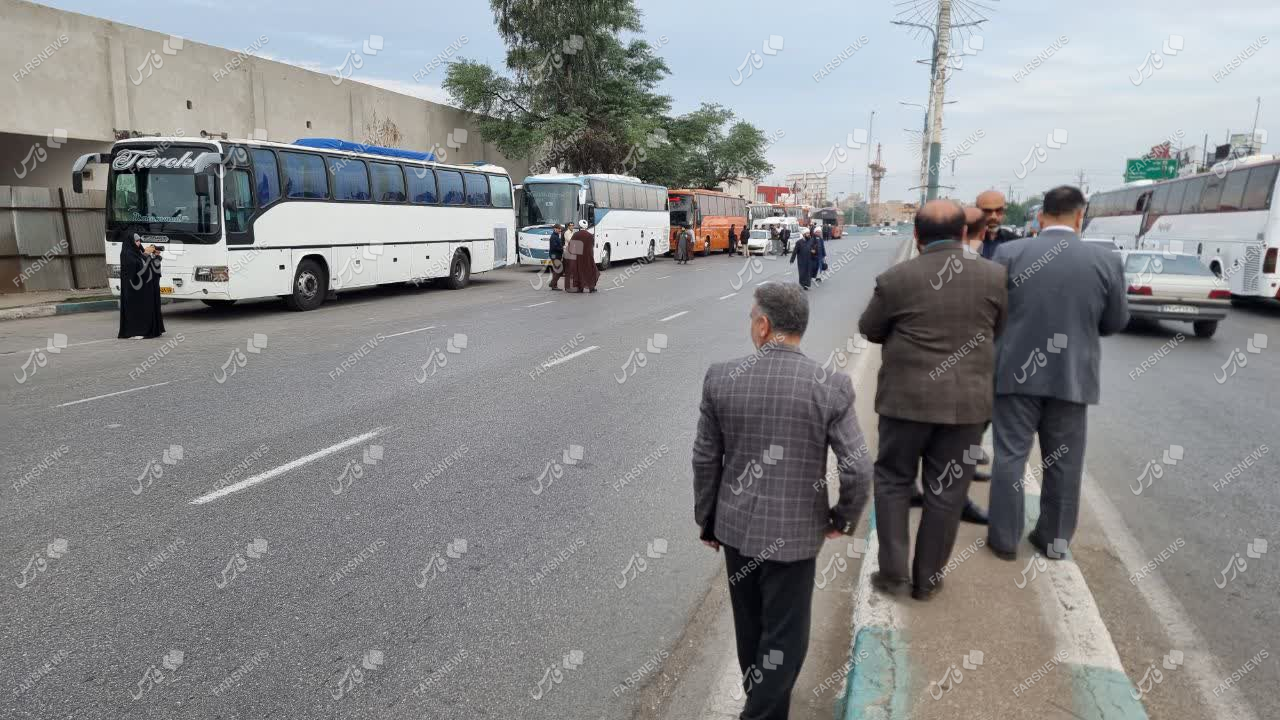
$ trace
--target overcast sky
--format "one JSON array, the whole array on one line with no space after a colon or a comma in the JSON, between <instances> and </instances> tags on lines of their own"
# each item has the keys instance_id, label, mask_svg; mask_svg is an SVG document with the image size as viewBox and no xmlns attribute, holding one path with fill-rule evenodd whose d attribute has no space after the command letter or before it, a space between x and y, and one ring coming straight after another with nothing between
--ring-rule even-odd
<instances>
[{"instance_id":1,"label":"overcast sky","mask_svg":"<svg viewBox=\"0 0 1280 720\"><path fill-rule=\"evenodd\" d=\"M954 1L991 18L969 40L970 51L948 86L943 153L967 153L944 167L941 180L965 201L992 186L1024 196L1084 176L1091 191L1119 186L1126 157L1136 157L1170 136L1185 146L1222 143L1227 133L1252 130L1257 97L1263 98L1259 128L1275 128L1264 150L1280 151L1280 4L1270 0L1081 0L1067 4L1036 0ZM915 199L920 163L914 131L923 125L922 110L898 102L925 102L928 86L928 38L889 24L908 3L900 0L814 0L804 3L637 0L645 15L643 37L656 46L673 71L661 89L673 97L676 113L694 109L702 101L720 102L767 133L785 133L768 154L776 180L788 172L831 170L831 193L866 189L866 149L847 150L851 132L868 129L869 113L876 112L871 139L884 145L884 199ZM258 54L318 70L334 70L372 34L384 37L384 48L352 78L442 102L442 67L416 82L413 73L464 35L468 40L459 55L501 66L504 49L496 35L487 1L448 2L446 10L404 0L273 2L237 0L59 0L47 4L236 50L248 47L262 34L269 40ZM831 73L815 82L814 75L863 35L868 42ZM736 85L739 67L754 49L762 65ZM1213 75L1254 47L1253 56L1220 79ZM1017 82L1013 75L1039 55L1042 65ZM781 50L762 52L771 34L782 37ZM1054 150L1046 144L1055 129L1067 142ZM1033 156L1037 142L1044 149L1043 162ZM1137 74L1147 60L1149 76Z\"/></svg>"}]
</instances>

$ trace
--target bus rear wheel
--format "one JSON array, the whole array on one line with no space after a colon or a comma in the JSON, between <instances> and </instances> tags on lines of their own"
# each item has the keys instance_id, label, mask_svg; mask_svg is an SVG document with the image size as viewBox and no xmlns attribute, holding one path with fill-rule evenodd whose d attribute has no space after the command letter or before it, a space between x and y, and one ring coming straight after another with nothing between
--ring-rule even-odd
<instances>
[{"instance_id":1,"label":"bus rear wheel","mask_svg":"<svg viewBox=\"0 0 1280 720\"><path fill-rule=\"evenodd\" d=\"M309 311L318 308L323 302L327 293L327 276L321 264L312 259L304 259L300 264L295 274L291 295L284 296L285 304L290 310L299 311Z\"/></svg>"},{"instance_id":2,"label":"bus rear wheel","mask_svg":"<svg viewBox=\"0 0 1280 720\"><path fill-rule=\"evenodd\" d=\"M464 288L468 284L470 275L470 266L468 256L461 250L457 250L452 260L450 268L450 274L446 280L445 285L450 289L456 290Z\"/></svg>"}]
</instances>

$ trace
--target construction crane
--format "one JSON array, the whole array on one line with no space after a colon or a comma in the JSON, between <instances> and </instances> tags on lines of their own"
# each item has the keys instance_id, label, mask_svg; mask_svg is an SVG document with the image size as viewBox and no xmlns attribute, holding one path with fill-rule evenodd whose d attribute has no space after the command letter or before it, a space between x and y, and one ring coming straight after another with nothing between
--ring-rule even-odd
<instances>
[{"instance_id":1,"label":"construction crane","mask_svg":"<svg viewBox=\"0 0 1280 720\"><path fill-rule=\"evenodd\" d=\"M871 182L870 195L868 201L868 209L869 223L873 226L878 223L877 211L880 204L880 194L881 182L887 172L885 167L882 163L881 145L877 144L875 160L869 166Z\"/></svg>"}]
</instances>

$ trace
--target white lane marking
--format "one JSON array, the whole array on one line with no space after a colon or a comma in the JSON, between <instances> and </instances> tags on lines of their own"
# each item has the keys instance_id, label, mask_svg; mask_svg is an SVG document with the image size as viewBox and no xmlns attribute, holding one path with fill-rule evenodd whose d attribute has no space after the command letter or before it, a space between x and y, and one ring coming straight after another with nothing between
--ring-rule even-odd
<instances>
[{"instance_id":1,"label":"white lane marking","mask_svg":"<svg viewBox=\"0 0 1280 720\"><path fill-rule=\"evenodd\" d=\"M696 272L707 271L707 268L698 268L694 270Z\"/></svg>"},{"instance_id":2,"label":"white lane marking","mask_svg":"<svg viewBox=\"0 0 1280 720\"><path fill-rule=\"evenodd\" d=\"M718 299L721 300L727 299L737 295L739 293L735 292L724 296L719 297Z\"/></svg>"},{"instance_id":3,"label":"white lane marking","mask_svg":"<svg viewBox=\"0 0 1280 720\"><path fill-rule=\"evenodd\" d=\"M681 311L663 318L658 321L660 322L665 322L677 318L686 314L690 311Z\"/></svg>"},{"instance_id":4,"label":"white lane marking","mask_svg":"<svg viewBox=\"0 0 1280 720\"><path fill-rule=\"evenodd\" d=\"M665 276L661 276L655 279L666 279L670 277L671 277L671 275L667 275Z\"/></svg>"},{"instance_id":5,"label":"white lane marking","mask_svg":"<svg viewBox=\"0 0 1280 720\"><path fill-rule=\"evenodd\" d=\"M593 345L552 361L541 364L544 369L549 368L590 352L599 348L599 346L595 346Z\"/></svg>"},{"instance_id":6,"label":"white lane marking","mask_svg":"<svg viewBox=\"0 0 1280 720\"><path fill-rule=\"evenodd\" d=\"M388 428L378 428L372 431L351 438L257 475L224 487L192 500L190 504L196 505L203 504L255 485L364 441L372 439Z\"/></svg>"},{"instance_id":7,"label":"white lane marking","mask_svg":"<svg viewBox=\"0 0 1280 720\"><path fill-rule=\"evenodd\" d=\"M64 407L89 402L94 400L106 398L170 384L172 380L159 383L140 387L92 397L74 401L68 402L53 406L55 408Z\"/></svg>"},{"instance_id":8,"label":"white lane marking","mask_svg":"<svg viewBox=\"0 0 1280 720\"><path fill-rule=\"evenodd\" d=\"M764 284L766 284L770 282L774 282L771 280L765 280L755 284L757 285L755 286L760 286Z\"/></svg>"},{"instance_id":9,"label":"white lane marking","mask_svg":"<svg viewBox=\"0 0 1280 720\"><path fill-rule=\"evenodd\" d=\"M101 343L119 339L117 338L108 338L91 341L87 341L69 344L63 347L73 347ZM42 347L19 351L6 351L0 352L0 355L16 354L21 352L25 352L29 353L35 351L39 351L46 350L46 347Z\"/></svg>"},{"instance_id":10,"label":"white lane marking","mask_svg":"<svg viewBox=\"0 0 1280 720\"><path fill-rule=\"evenodd\" d=\"M1239 692L1215 692L1217 681L1230 676L1210 651L1207 644L1157 570L1146 575L1136 586L1164 629L1172 647L1182 650L1186 666L1210 717L1231 718L1238 720L1256 720L1256 714ZM1092 509L1111 547L1131 576L1144 569L1148 562L1145 552L1129 530L1118 510L1100 489L1087 469L1084 473L1083 494L1085 501Z\"/></svg>"},{"instance_id":11,"label":"white lane marking","mask_svg":"<svg viewBox=\"0 0 1280 720\"><path fill-rule=\"evenodd\" d=\"M526 308L530 308L542 306L548 304L554 303L554 300L550 300L525 306Z\"/></svg>"},{"instance_id":12,"label":"white lane marking","mask_svg":"<svg viewBox=\"0 0 1280 720\"><path fill-rule=\"evenodd\" d=\"M435 329L435 326L429 326L413 330L396 333L384 336L384 339L416 333L428 330Z\"/></svg>"}]
</instances>

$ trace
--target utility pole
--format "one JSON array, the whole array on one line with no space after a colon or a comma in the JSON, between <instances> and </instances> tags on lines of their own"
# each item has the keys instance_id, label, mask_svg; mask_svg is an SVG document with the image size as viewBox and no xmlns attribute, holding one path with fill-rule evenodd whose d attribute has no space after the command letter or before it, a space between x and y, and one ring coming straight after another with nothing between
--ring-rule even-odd
<instances>
[{"instance_id":1,"label":"utility pole","mask_svg":"<svg viewBox=\"0 0 1280 720\"><path fill-rule=\"evenodd\" d=\"M1251 154L1256 154L1260 153L1260 147L1255 148L1254 143L1257 137L1257 128L1260 111L1261 102L1262 98L1259 96L1257 99L1257 105L1250 138L1250 144Z\"/></svg>"},{"instance_id":2,"label":"utility pole","mask_svg":"<svg viewBox=\"0 0 1280 720\"><path fill-rule=\"evenodd\" d=\"M878 219L878 207L880 203L880 194L881 182L887 172L881 161L881 146L877 144L875 162L869 166L871 180L870 195L868 199L868 220L873 227Z\"/></svg>"},{"instance_id":3,"label":"utility pole","mask_svg":"<svg viewBox=\"0 0 1280 720\"><path fill-rule=\"evenodd\" d=\"M1086 179L1084 170L1080 169L1078 176L1078 186L1081 190L1087 196L1086 183Z\"/></svg>"},{"instance_id":4,"label":"utility pole","mask_svg":"<svg viewBox=\"0 0 1280 720\"><path fill-rule=\"evenodd\" d=\"M937 199L938 189L938 176L941 151L942 120L945 95L946 72L949 64L952 20L951 9L952 0L939 0L932 65L929 110L927 118L928 144L927 162L928 166L927 186L927 200Z\"/></svg>"},{"instance_id":5,"label":"utility pole","mask_svg":"<svg viewBox=\"0 0 1280 720\"><path fill-rule=\"evenodd\" d=\"M872 133L876 111L871 110L868 126L867 161L868 168L871 166L871 145L874 141ZM865 194L863 198L869 202L871 183L871 176L868 174Z\"/></svg>"}]
</instances>

